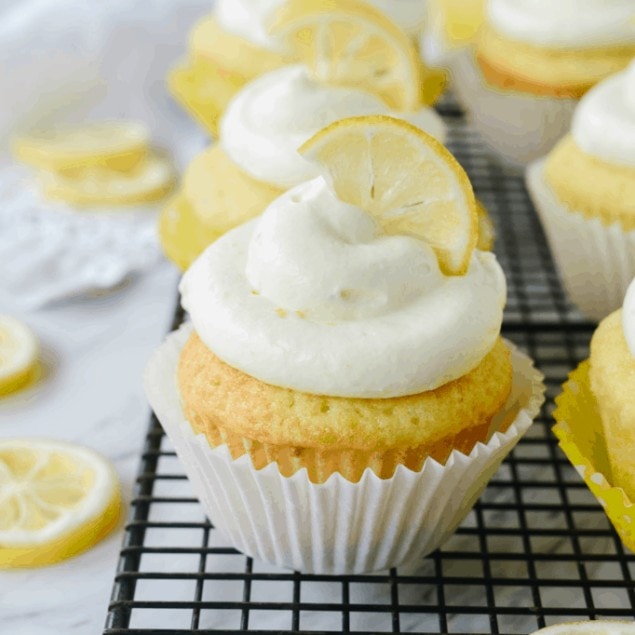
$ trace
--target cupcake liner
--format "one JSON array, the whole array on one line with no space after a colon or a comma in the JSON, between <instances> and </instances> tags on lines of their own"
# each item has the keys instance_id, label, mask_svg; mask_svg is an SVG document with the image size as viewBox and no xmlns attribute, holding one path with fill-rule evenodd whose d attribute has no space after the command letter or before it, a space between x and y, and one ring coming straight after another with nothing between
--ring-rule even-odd
<instances>
[{"instance_id":1,"label":"cupcake liner","mask_svg":"<svg viewBox=\"0 0 635 635\"><path fill-rule=\"evenodd\" d=\"M545 179L544 170L546 160L542 159L529 166L526 176L529 191L543 226L565 288L571 300L585 315L594 320L599 320L622 306L624 295L635 274L635 231L626 232L617 222L607 226L598 218L587 218L581 213L569 210L557 197Z\"/></svg>"},{"instance_id":2,"label":"cupcake liner","mask_svg":"<svg viewBox=\"0 0 635 635\"><path fill-rule=\"evenodd\" d=\"M275 565L311 573L332 574L359 573L385 569L418 560L438 547L450 536L472 507L503 460L530 426L544 399L542 376L527 357L511 346L514 375L512 392L497 421L501 427L515 414L506 432L494 431L486 444L479 442L468 456L454 450L444 466L429 458L417 473L400 465L391 479L380 479L368 468L359 482L353 483L334 473L323 485L311 483L305 468L288 477L283 476L274 462L257 471L248 455L233 460L226 445L211 448L205 436L194 432L184 415L177 387L176 372L181 349L192 332L191 325L186 325L169 337L153 356L145 372L146 394L156 414L173 444L195 491L212 522L240 551Z\"/></svg>"},{"instance_id":3,"label":"cupcake liner","mask_svg":"<svg viewBox=\"0 0 635 635\"><path fill-rule=\"evenodd\" d=\"M511 163L522 166L548 153L557 142L568 132L577 100L532 95L516 91L504 91L487 84L476 62L473 50L466 48L450 57L451 84L459 102L468 113L472 124L489 146Z\"/></svg>"},{"instance_id":4,"label":"cupcake liner","mask_svg":"<svg viewBox=\"0 0 635 635\"><path fill-rule=\"evenodd\" d=\"M569 376L568 380L563 386L563 391L556 399L556 409L554 413L556 424L553 429L562 450L583 479L604 510L624 544L635 552L635 505L629 499L623 489L612 484L610 467L604 440L603 427L596 400L591 390L589 378L589 361L584 361Z\"/></svg>"}]
</instances>

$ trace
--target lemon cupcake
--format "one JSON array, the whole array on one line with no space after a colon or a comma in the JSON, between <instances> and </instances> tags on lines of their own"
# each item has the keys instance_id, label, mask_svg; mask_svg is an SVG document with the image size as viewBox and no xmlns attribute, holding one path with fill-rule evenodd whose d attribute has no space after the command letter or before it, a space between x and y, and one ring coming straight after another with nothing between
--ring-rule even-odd
<instances>
[{"instance_id":1,"label":"lemon cupcake","mask_svg":"<svg viewBox=\"0 0 635 635\"><path fill-rule=\"evenodd\" d=\"M564 450L602 504L625 544L631 549L635 549L635 467L633 460L635 447L635 279L629 287L623 306L602 320L592 338L590 358L579 366L570 376L561 395L556 401L558 407L554 415L558 423L554 430Z\"/></svg>"},{"instance_id":2,"label":"lemon cupcake","mask_svg":"<svg viewBox=\"0 0 635 635\"><path fill-rule=\"evenodd\" d=\"M511 161L524 164L548 152L568 128L577 100L598 82L626 67L635 54L635 8L630 0L563 0L555 3L548 0L537 0L530 3L523 0L489 0L486 9L486 21L479 34L474 52L457 57L452 69L456 77L455 86L481 134L490 145Z\"/></svg>"},{"instance_id":3,"label":"lemon cupcake","mask_svg":"<svg viewBox=\"0 0 635 635\"><path fill-rule=\"evenodd\" d=\"M590 318L600 319L620 306L627 287L635 272L635 62L627 70L603 81L583 98L575 113L571 131L545 158L533 163L527 171L528 186L546 233L566 289L573 302Z\"/></svg>"},{"instance_id":4,"label":"lemon cupcake","mask_svg":"<svg viewBox=\"0 0 635 635\"><path fill-rule=\"evenodd\" d=\"M451 69L452 59L463 50L473 45L485 18L485 0L429 0L426 4L426 15L424 21L424 26L420 35L420 46L421 56L425 64L431 68L447 70Z\"/></svg>"},{"instance_id":5,"label":"lemon cupcake","mask_svg":"<svg viewBox=\"0 0 635 635\"><path fill-rule=\"evenodd\" d=\"M188 266L204 247L229 230L261 213L268 204L289 188L318 174L317 168L298 154L297 148L325 125L346 117L373 114L391 114L409 120L443 142L446 129L440 117L431 109L421 105L419 86L420 71L415 48L407 36L380 12L358 2L340 2L324 11L321 3L309 8L304 0L288 2L277 15L274 31L280 41L288 41L305 64L287 66L263 75L243 88L232 100L220 123L220 141L197 157L185 171L181 193L165 210L161 220L160 233L165 253L182 268ZM329 37L305 37L319 30Z\"/></svg>"},{"instance_id":6,"label":"lemon cupcake","mask_svg":"<svg viewBox=\"0 0 635 635\"><path fill-rule=\"evenodd\" d=\"M347 119L328 126L303 146L301 154L321 167L322 175L296 186L275 200L260 217L231 231L207 249L186 273L181 284L182 301L193 322L170 337L151 361L145 380L148 397L171 439L208 514L240 550L280 565L313 572L359 572L386 568L430 552L456 528L506 454L530 424L542 400L542 385L530 362L499 338L506 282L494 255L476 250L477 216L469 179L447 150L421 130L395 118L377 116Z\"/></svg>"},{"instance_id":7,"label":"lemon cupcake","mask_svg":"<svg viewBox=\"0 0 635 635\"><path fill-rule=\"evenodd\" d=\"M189 43L188 60L169 74L168 83L173 95L212 136L217 137L220 119L230 100L244 85L259 76L294 61L296 55L293 49L286 49L279 39L269 32L272 15L285 4L285 0L217 0L213 15L203 19L192 30ZM420 0L360 0L360 4L369 5L382 13L415 42L421 30L425 12L425 3ZM422 66L420 70L419 89L426 104L433 104L442 90L442 76ZM304 0L303 5L309 10L316 7L325 10L345 7L349 0Z\"/></svg>"}]
</instances>

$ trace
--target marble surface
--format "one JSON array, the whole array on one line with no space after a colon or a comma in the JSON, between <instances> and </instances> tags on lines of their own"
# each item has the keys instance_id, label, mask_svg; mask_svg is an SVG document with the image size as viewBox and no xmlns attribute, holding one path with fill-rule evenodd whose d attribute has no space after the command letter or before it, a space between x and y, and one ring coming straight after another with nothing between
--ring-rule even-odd
<instances>
[{"instance_id":1,"label":"marble surface","mask_svg":"<svg viewBox=\"0 0 635 635\"><path fill-rule=\"evenodd\" d=\"M177 271L166 262L162 261L152 272L139 277L114 293L78 300L33 312L16 312L11 306L0 304L0 313L10 313L28 323L41 339L46 370L43 380L31 389L0 401L0 437L47 437L74 442L94 448L112 460L120 478L125 500L129 501L148 421L149 409L142 388L142 370L149 356L169 328L176 300ZM102 633L122 536L122 526L102 543L88 552L64 563L49 568L0 573L0 632L16 635L84 635Z\"/></svg>"}]
</instances>

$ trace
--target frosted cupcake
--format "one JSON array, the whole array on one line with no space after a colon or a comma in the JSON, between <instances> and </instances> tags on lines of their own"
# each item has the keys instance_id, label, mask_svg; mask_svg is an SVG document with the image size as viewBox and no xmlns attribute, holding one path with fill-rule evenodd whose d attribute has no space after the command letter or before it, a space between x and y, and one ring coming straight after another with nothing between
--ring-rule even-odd
<instances>
[{"instance_id":1,"label":"frosted cupcake","mask_svg":"<svg viewBox=\"0 0 635 635\"><path fill-rule=\"evenodd\" d=\"M558 407L554 415L558 423L554 429L564 450L602 504L625 544L631 549L635 548L635 466L633 460L635 446L635 279L626 294L623 306L601 321L592 338L590 357L571 374L557 402Z\"/></svg>"},{"instance_id":2,"label":"frosted cupcake","mask_svg":"<svg viewBox=\"0 0 635 635\"><path fill-rule=\"evenodd\" d=\"M532 164L527 171L528 186L544 227L566 289L572 300L585 314L594 319L600 319L620 306L628 285L635 274L635 62L625 71L605 80L586 95L576 110L570 134L564 137L547 157Z\"/></svg>"},{"instance_id":3,"label":"frosted cupcake","mask_svg":"<svg viewBox=\"0 0 635 635\"><path fill-rule=\"evenodd\" d=\"M474 250L478 232L475 203L466 174L439 143L413 126L388 117L363 117L334 123L303 146L303 155L321 165L323 175L294 187L274 201L260 217L229 232L206 250L186 273L181 284L183 303L193 323L170 338L151 362L146 378L147 393L210 516L241 550L276 563L307 571L356 572L385 568L429 552L455 529L503 458L530 423L541 401L541 384L530 363L499 338L505 294L505 279L494 255ZM230 509L219 514L222 498Z\"/></svg>"},{"instance_id":4,"label":"frosted cupcake","mask_svg":"<svg viewBox=\"0 0 635 635\"><path fill-rule=\"evenodd\" d=\"M306 64L287 66L266 74L244 87L231 102L220 124L220 141L197 157L185 172L181 194L164 210L160 231L165 253L182 268L187 267L202 249L227 231L261 213L268 204L289 188L318 174L317 168L297 153L298 147L324 126L345 117L374 114L389 114L409 120L441 141L445 140L445 125L432 109L422 106L418 87L419 67L416 51L407 36L379 12L358 3L346 4L345 9L307 10L303 1L288 3L276 26L278 41L287 41ZM327 38L301 38L303 32L323 28ZM342 31L342 23L354 26ZM345 52L354 41L351 54Z\"/></svg>"},{"instance_id":5,"label":"frosted cupcake","mask_svg":"<svg viewBox=\"0 0 635 635\"><path fill-rule=\"evenodd\" d=\"M486 22L479 35L474 54L460 56L453 67L456 78L455 87L485 140L505 157L515 162L525 163L546 153L568 129L575 104L580 97L602 79L625 68L635 54L635 8L630 0L563 0L555 3L548 0L488 0Z\"/></svg>"},{"instance_id":6,"label":"frosted cupcake","mask_svg":"<svg viewBox=\"0 0 635 635\"><path fill-rule=\"evenodd\" d=\"M295 55L293 51L289 51L268 31L272 17L286 0L217 0L212 16L204 18L194 28L190 36L188 62L170 72L168 81L172 94L215 138L218 134L219 121L230 100L246 83L267 72L293 62ZM373 6L384 14L415 41L421 29L426 6L422 0L360 0L360 4ZM432 103L440 93L437 75L424 71L420 89L426 96L427 103ZM322 0L310 0L303 3L309 8L313 6L332 7L334 3ZM344 7L349 4L348 0L339 0L334 4Z\"/></svg>"}]
</instances>

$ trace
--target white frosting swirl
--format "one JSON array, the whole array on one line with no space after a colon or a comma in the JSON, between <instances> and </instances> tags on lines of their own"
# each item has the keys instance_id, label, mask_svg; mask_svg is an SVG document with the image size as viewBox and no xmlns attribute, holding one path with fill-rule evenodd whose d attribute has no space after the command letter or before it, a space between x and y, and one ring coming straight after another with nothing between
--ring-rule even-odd
<instances>
[{"instance_id":1,"label":"white frosting swirl","mask_svg":"<svg viewBox=\"0 0 635 635\"><path fill-rule=\"evenodd\" d=\"M587 153L608 162L635 168L635 62L632 62L628 69L604 80L585 95L576 109L572 125L572 134L578 146Z\"/></svg>"},{"instance_id":2,"label":"white frosting swirl","mask_svg":"<svg viewBox=\"0 0 635 635\"><path fill-rule=\"evenodd\" d=\"M492 254L476 251L466 276L446 277L440 272L434 251L424 242L408 236L385 236L368 213L339 201L320 177L292 189L273 202L262 216L226 234L206 250L184 275L181 285L182 300L202 341L224 361L261 381L309 393L360 398L404 396L430 390L466 374L480 363L499 336L506 290L503 272Z\"/></svg>"},{"instance_id":3,"label":"white frosting swirl","mask_svg":"<svg viewBox=\"0 0 635 635\"><path fill-rule=\"evenodd\" d=\"M586 48L630 44L635 44L635 3L631 0L489 0L487 7L488 20L498 31L510 38L539 46L558 48Z\"/></svg>"},{"instance_id":4,"label":"white frosting swirl","mask_svg":"<svg viewBox=\"0 0 635 635\"><path fill-rule=\"evenodd\" d=\"M631 283L627 291L623 305L622 320L624 333L628 348L635 359L635 278Z\"/></svg>"},{"instance_id":5,"label":"white frosting swirl","mask_svg":"<svg viewBox=\"0 0 635 635\"><path fill-rule=\"evenodd\" d=\"M253 81L240 91L229 104L220 125L222 146L232 161L254 178L286 189L317 176L319 169L300 155L296 150L317 132L332 122L352 116L387 114L409 121L443 142L445 138L445 126L442 120L432 109L424 108L414 113L397 113L389 109L381 99L369 93L351 88L326 86L312 79L303 65L293 65L270 72Z\"/></svg>"},{"instance_id":6,"label":"white frosting swirl","mask_svg":"<svg viewBox=\"0 0 635 635\"><path fill-rule=\"evenodd\" d=\"M279 46L269 34L267 28L268 19L277 8L283 5L285 0L216 0L215 15L219 24L223 29L259 46L273 50Z\"/></svg>"}]
</instances>

